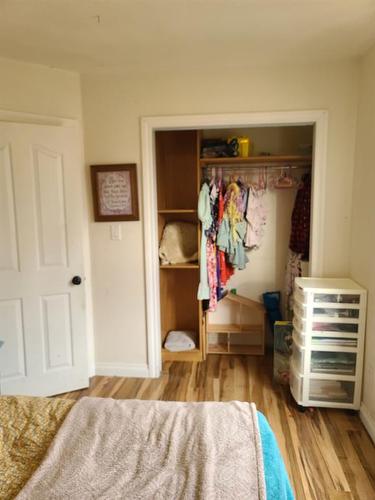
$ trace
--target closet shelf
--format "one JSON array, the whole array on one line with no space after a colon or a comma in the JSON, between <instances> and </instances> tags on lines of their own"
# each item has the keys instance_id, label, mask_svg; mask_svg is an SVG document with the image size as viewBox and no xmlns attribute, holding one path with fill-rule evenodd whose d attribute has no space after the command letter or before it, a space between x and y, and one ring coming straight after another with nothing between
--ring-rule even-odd
<instances>
[{"instance_id":1,"label":"closet shelf","mask_svg":"<svg viewBox=\"0 0 375 500\"><path fill-rule=\"evenodd\" d=\"M249 325L243 324L207 324L207 333L235 333L253 334L258 335L256 334L261 334L263 330L263 326L261 325L247 324Z\"/></svg>"},{"instance_id":2,"label":"closet shelf","mask_svg":"<svg viewBox=\"0 0 375 500\"><path fill-rule=\"evenodd\" d=\"M207 354L235 354L258 355L263 355L263 350L262 346L257 345L235 344L230 344L230 345L222 343L217 344L208 344Z\"/></svg>"},{"instance_id":3,"label":"closet shelf","mask_svg":"<svg viewBox=\"0 0 375 500\"><path fill-rule=\"evenodd\" d=\"M158 210L159 215L160 214L175 214L173 213L180 214L195 213L198 211L195 209L162 209Z\"/></svg>"},{"instance_id":4,"label":"closet shelf","mask_svg":"<svg viewBox=\"0 0 375 500\"><path fill-rule=\"evenodd\" d=\"M198 348L188 351L172 352L162 347L162 359L165 363L165 361L187 361L185 362L202 361L202 352Z\"/></svg>"},{"instance_id":5,"label":"closet shelf","mask_svg":"<svg viewBox=\"0 0 375 500\"><path fill-rule=\"evenodd\" d=\"M308 165L312 163L312 156L300 155L290 155L274 156L261 156L239 157L229 157L207 158L200 158L200 167L204 168L208 166L230 165L234 166L244 164L251 166L253 164L260 165L260 164L265 166L273 164L304 164Z\"/></svg>"},{"instance_id":6,"label":"closet shelf","mask_svg":"<svg viewBox=\"0 0 375 500\"><path fill-rule=\"evenodd\" d=\"M231 344L229 354L234 354L255 355L263 355L264 353L263 347L258 345L249 345Z\"/></svg>"},{"instance_id":7,"label":"closet shelf","mask_svg":"<svg viewBox=\"0 0 375 500\"><path fill-rule=\"evenodd\" d=\"M186 263L184 264L162 264L160 265L160 269L199 269L199 264L197 263Z\"/></svg>"},{"instance_id":8,"label":"closet shelf","mask_svg":"<svg viewBox=\"0 0 375 500\"><path fill-rule=\"evenodd\" d=\"M218 343L216 344L208 344L207 351L208 354L225 354L229 353L228 346L228 344L224 343Z\"/></svg>"}]
</instances>

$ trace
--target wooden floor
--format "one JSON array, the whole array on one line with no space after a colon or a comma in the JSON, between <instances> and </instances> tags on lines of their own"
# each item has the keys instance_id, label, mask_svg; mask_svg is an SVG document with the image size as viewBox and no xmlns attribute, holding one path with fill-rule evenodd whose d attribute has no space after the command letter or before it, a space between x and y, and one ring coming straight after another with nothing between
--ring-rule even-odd
<instances>
[{"instance_id":1,"label":"wooden floor","mask_svg":"<svg viewBox=\"0 0 375 500\"><path fill-rule=\"evenodd\" d=\"M188 401L220 400L225 401L232 400L253 401L268 419L276 436L290 476L297 500L310 499L318 500L331 499L353 499L368 500L375 499L375 448L356 414L340 410L329 410L323 409L302 413L298 412L287 390L272 384L270 360L262 357L209 355L207 361L202 363L165 363L162 376L158 379L129 379L117 377L95 377L91 380L90 389L68 393L62 397L77 399L85 395L128 399L129 398Z\"/></svg>"}]
</instances>

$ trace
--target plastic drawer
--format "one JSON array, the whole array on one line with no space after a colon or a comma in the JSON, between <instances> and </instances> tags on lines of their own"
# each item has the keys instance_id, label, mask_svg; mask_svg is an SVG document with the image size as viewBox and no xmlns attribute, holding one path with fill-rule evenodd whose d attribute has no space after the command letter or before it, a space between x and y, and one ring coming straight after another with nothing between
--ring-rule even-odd
<instances>
[{"instance_id":1,"label":"plastic drawer","mask_svg":"<svg viewBox=\"0 0 375 500\"><path fill-rule=\"evenodd\" d=\"M302 334L297 328L293 328L293 332L292 334L293 338L293 342L297 342L299 345L304 347L306 344L306 335Z\"/></svg>"},{"instance_id":2,"label":"plastic drawer","mask_svg":"<svg viewBox=\"0 0 375 500\"><path fill-rule=\"evenodd\" d=\"M301 318L298 314L294 314L293 323L294 328L298 330L302 334L318 332L327 332L329 336L329 332L336 333L340 333L351 334L357 336L359 329L359 322L354 322L352 323L328 321L327 322L321 321L313 321L311 330L312 331L308 332L307 325L307 319Z\"/></svg>"},{"instance_id":3,"label":"plastic drawer","mask_svg":"<svg viewBox=\"0 0 375 500\"><path fill-rule=\"evenodd\" d=\"M322 337L318 336L311 336L311 348L316 348L320 346L339 347L349 347L355 349L358 347L358 339L354 338L352 339L345 337L332 337L326 336ZM298 342L302 345L306 345L303 342ZM302 337L304 341L306 337Z\"/></svg>"},{"instance_id":4,"label":"plastic drawer","mask_svg":"<svg viewBox=\"0 0 375 500\"><path fill-rule=\"evenodd\" d=\"M313 300L314 304L320 303L335 304L360 304L361 296L360 294L333 293L313 293Z\"/></svg>"},{"instance_id":5,"label":"plastic drawer","mask_svg":"<svg viewBox=\"0 0 375 500\"><path fill-rule=\"evenodd\" d=\"M334 336L330 337L329 334L325 336L311 336L311 347L312 349L316 348L320 346L335 347L349 347L355 349L358 347L358 338L338 337ZM307 343L307 336L301 332L295 327L293 330L293 341L298 343L300 346L305 347Z\"/></svg>"},{"instance_id":6,"label":"plastic drawer","mask_svg":"<svg viewBox=\"0 0 375 500\"><path fill-rule=\"evenodd\" d=\"M359 323L357 322L350 323L342 322L334 322L326 321L328 322L320 321L312 321L312 333L317 332L324 332L341 333L357 335L359 330ZM305 329L306 331L306 324Z\"/></svg>"},{"instance_id":7,"label":"plastic drawer","mask_svg":"<svg viewBox=\"0 0 375 500\"><path fill-rule=\"evenodd\" d=\"M314 292L310 291L313 296L313 301L315 305L320 303L325 304L361 304L361 294L354 293L345 293L345 290L341 293L319 292ZM309 292L305 291L300 287L297 284L294 289L294 298L303 304L307 303L309 296Z\"/></svg>"},{"instance_id":8,"label":"plastic drawer","mask_svg":"<svg viewBox=\"0 0 375 500\"><path fill-rule=\"evenodd\" d=\"M294 314L293 321L293 327L301 333L301 334L305 334L307 330L306 321L305 319L301 318L298 314Z\"/></svg>"},{"instance_id":9,"label":"plastic drawer","mask_svg":"<svg viewBox=\"0 0 375 500\"><path fill-rule=\"evenodd\" d=\"M326 351L313 350L311 351L310 370L311 373L322 374L329 374L355 376L356 370L357 353L346 352Z\"/></svg>"},{"instance_id":10,"label":"plastic drawer","mask_svg":"<svg viewBox=\"0 0 375 500\"><path fill-rule=\"evenodd\" d=\"M307 306L303 304L298 300L294 300L293 309L295 315L296 313L299 317L304 318L306 317L307 313Z\"/></svg>"},{"instance_id":11,"label":"plastic drawer","mask_svg":"<svg viewBox=\"0 0 375 500\"><path fill-rule=\"evenodd\" d=\"M294 300L295 300L302 304L306 303L308 299L308 293L304 292L303 289L300 288L296 286L293 293Z\"/></svg>"},{"instance_id":12,"label":"plastic drawer","mask_svg":"<svg viewBox=\"0 0 375 500\"><path fill-rule=\"evenodd\" d=\"M333 318L348 319L359 319L360 311L358 308L333 307L318 307L314 304L313 311L313 317L317 316L320 318L335 319Z\"/></svg>"},{"instance_id":13,"label":"plastic drawer","mask_svg":"<svg viewBox=\"0 0 375 500\"><path fill-rule=\"evenodd\" d=\"M302 400L302 395L303 377L297 374L292 368L290 372L290 387L292 394L294 398L297 402L301 402Z\"/></svg>"},{"instance_id":14,"label":"plastic drawer","mask_svg":"<svg viewBox=\"0 0 375 500\"><path fill-rule=\"evenodd\" d=\"M355 383L351 381L321 380L323 379L310 379L309 396L309 400L311 401L347 404L353 404L354 400L354 395Z\"/></svg>"},{"instance_id":15,"label":"plastic drawer","mask_svg":"<svg viewBox=\"0 0 375 500\"><path fill-rule=\"evenodd\" d=\"M305 351L302 347L301 349L296 342L293 342L292 349L292 362L295 368L299 373L303 373L304 371L304 363Z\"/></svg>"}]
</instances>

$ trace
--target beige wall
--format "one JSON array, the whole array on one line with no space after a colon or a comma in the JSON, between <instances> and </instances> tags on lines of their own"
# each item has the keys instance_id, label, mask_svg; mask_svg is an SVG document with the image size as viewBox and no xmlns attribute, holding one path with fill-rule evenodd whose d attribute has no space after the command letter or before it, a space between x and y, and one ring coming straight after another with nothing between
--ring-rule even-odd
<instances>
[{"instance_id":1,"label":"beige wall","mask_svg":"<svg viewBox=\"0 0 375 500\"><path fill-rule=\"evenodd\" d=\"M375 47L362 61L360 72L359 103L354 177L353 184L353 202L352 225L351 252L350 268L351 276L368 290L367 332L366 337L363 400L366 409L372 419L373 431L375 431L375 268L373 263L375 246L375 197L374 193L375 179L374 151L375 141Z\"/></svg>"},{"instance_id":2,"label":"beige wall","mask_svg":"<svg viewBox=\"0 0 375 500\"><path fill-rule=\"evenodd\" d=\"M75 73L34 64L22 63L0 58L0 110L13 111L55 117L82 120L82 110L80 76ZM87 297L86 305L87 311L87 324L89 347L90 369L93 373L93 344L92 305L90 283L90 274L91 270L89 240L88 234L86 189L84 191L84 219L85 223L83 238L85 266L84 272L86 277ZM84 184L85 180L84 163L82 161L82 179Z\"/></svg>"},{"instance_id":3,"label":"beige wall","mask_svg":"<svg viewBox=\"0 0 375 500\"><path fill-rule=\"evenodd\" d=\"M140 116L151 115L240 112L287 110L327 109L329 113L327 187L323 269L327 276L346 275L349 269L350 224L356 111L357 107L357 66L353 62L320 66L286 67L279 69L237 71L233 74L227 73L171 74L134 76L83 76L82 81L86 160L88 164L100 163L137 162L141 174ZM96 361L103 363L146 363L145 287L142 222L122 223L123 241L110 241L108 223L90 223L93 270L94 309Z\"/></svg>"},{"instance_id":4,"label":"beige wall","mask_svg":"<svg viewBox=\"0 0 375 500\"><path fill-rule=\"evenodd\" d=\"M79 74L34 64L22 63L0 58L0 109L68 118L80 119L82 115L80 80Z\"/></svg>"}]
</instances>

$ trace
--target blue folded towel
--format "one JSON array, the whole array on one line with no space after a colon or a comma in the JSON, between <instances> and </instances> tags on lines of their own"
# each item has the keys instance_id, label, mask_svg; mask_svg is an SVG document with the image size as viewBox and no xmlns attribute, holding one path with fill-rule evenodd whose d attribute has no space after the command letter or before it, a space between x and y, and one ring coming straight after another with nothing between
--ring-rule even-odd
<instances>
[{"instance_id":1,"label":"blue folded towel","mask_svg":"<svg viewBox=\"0 0 375 500\"><path fill-rule=\"evenodd\" d=\"M258 412L258 418L259 428L262 444L267 500L294 500L294 496L283 460L274 434L267 420L262 413Z\"/></svg>"}]
</instances>

